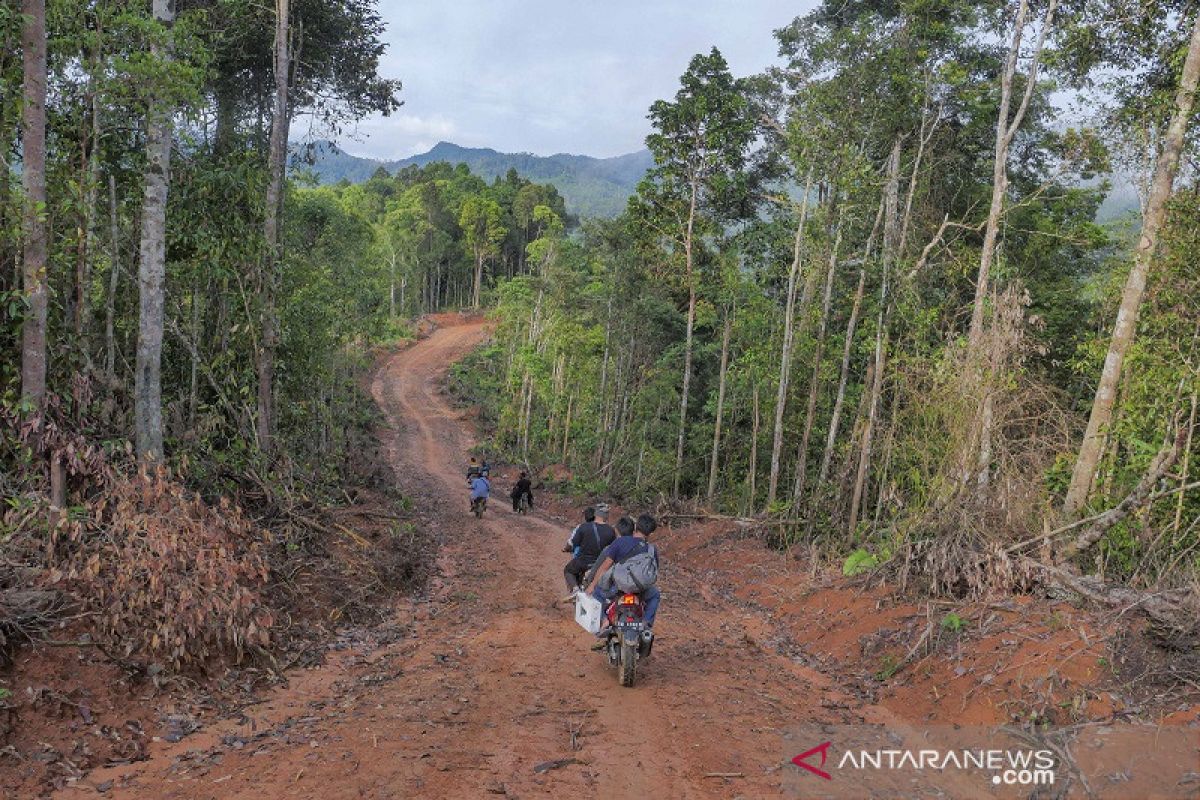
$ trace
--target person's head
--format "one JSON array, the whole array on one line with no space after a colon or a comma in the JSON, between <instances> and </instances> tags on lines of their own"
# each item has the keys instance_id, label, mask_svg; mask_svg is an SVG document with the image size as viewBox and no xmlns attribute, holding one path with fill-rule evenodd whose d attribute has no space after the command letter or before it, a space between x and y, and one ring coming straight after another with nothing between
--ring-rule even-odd
<instances>
[{"instance_id":1,"label":"person's head","mask_svg":"<svg viewBox=\"0 0 1200 800\"><path fill-rule=\"evenodd\" d=\"M634 521L627 516L623 516L617 521L616 526L617 531L620 536L629 536L633 534L635 527Z\"/></svg>"},{"instance_id":2,"label":"person's head","mask_svg":"<svg viewBox=\"0 0 1200 800\"><path fill-rule=\"evenodd\" d=\"M477 459L475 457L471 457L470 459L470 463L473 465L475 465L477 463Z\"/></svg>"},{"instance_id":3,"label":"person's head","mask_svg":"<svg viewBox=\"0 0 1200 800\"><path fill-rule=\"evenodd\" d=\"M588 522L594 521L596 514L595 508L588 506L583 511L584 520Z\"/></svg>"},{"instance_id":4,"label":"person's head","mask_svg":"<svg viewBox=\"0 0 1200 800\"><path fill-rule=\"evenodd\" d=\"M521 471L519 478L524 479L528 477L527 472L523 471Z\"/></svg>"},{"instance_id":5,"label":"person's head","mask_svg":"<svg viewBox=\"0 0 1200 800\"><path fill-rule=\"evenodd\" d=\"M657 529L657 523L653 516L643 513L638 518L636 524L636 530L644 536L647 537Z\"/></svg>"},{"instance_id":6,"label":"person's head","mask_svg":"<svg viewBox=\"0 0 1200 800\"><path fill-rule=\"evenodd\" d=\"M595 508L595 518L603 522L607 520L610 511L609 506L605 503L600 503Z\"/></svg>"}]
</instances>

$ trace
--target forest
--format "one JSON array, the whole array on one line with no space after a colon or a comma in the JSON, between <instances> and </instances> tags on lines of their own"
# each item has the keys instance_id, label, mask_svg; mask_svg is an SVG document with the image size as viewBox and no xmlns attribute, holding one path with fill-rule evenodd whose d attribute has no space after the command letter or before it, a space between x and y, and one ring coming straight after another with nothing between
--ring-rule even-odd
<instances>
[{"instance_id":1,"label":"forest","mask_svg":"<svg viewBox=\"0 0 1200 800\"><path fill-rule=\"evenodd\" d=\"M331 135L367 115L394 113L403 102L400 81L379 75L382 23L372 0L152 0L26 0L0 9L0 402L4 543L13 559L84 587L83 596L110 612L112 638L155 602L124 603L125 580L162 599L168 589L142 572L118 575L117 556L152 561L145 533L161 503L195 496L192 533L244 542L247 519L209 517L231 496L338 503L374 414L361 386L374 349L413 336L416 317L449 309L482 310L494 319L494 337L453 370L454 391L481 407L493 456L524 465L569 492L651 502L696 514L755 518L779 547L803 546L854 574L879 568L938 596L1027 589L1050 573L1089 593L1077 574L1157 594L1159 605L1181 602L1200 575L1197 402L1200 391L1200 290L1195 98L1200 72L1200 20L1194 0L829 1L775 32L782 65L763 74L735 76L716 47L684 64L677 93L647 109L654 165L617 219L578 219L555 189L510 173L489 183L460 165L436 163L320 188L286 167L296 119ZM262 554L190 580L210 605L191 622L167 619L136 646L180 666L269 637L270 603L244 601L271 579ZM1114 179L1135 181L1143 203L1138 216L1100 226L1095 213Z\"/></svg>"},{"instance_id":2,"label":"forest","mask_svg":"<svg viewBox=\"0 0 1200 800\"><path fill-rule=\"evenodd\" d=\"M1195 474L1200 315L1194 120L1200 32L1195 3L829 3L775 33L786 65L762 75L734 76L718 50L694 56L674 97L651 106L653 167L619 220L587 222L524 275L496 287L496 340L459 368L462 391L483 397L503 452L536 466L564 464L577 490L689 503L708 512L770 519L780 541L843 561L848 574L883 566L940 594L1027 587L1037 580L1036 562L1077 564L1089 575L1142 588L1193 587L1200 564L1200 505ZM1141 215L1098 225L1095 213L1114 179L1135 181L1141 194ZM1089 110L1072 115L1068 96Z\"/></svg>"}]
</instances>

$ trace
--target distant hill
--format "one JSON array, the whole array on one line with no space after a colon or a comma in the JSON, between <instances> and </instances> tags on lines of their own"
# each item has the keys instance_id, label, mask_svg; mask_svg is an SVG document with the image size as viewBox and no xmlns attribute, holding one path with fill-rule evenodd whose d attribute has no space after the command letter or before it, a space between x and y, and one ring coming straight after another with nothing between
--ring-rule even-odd
<instances>
[{"instance_id":1,"label":"distant hill","mask_svg":"<svg viewBox=\"0 0 1200 800\"><path fill-rule=\"evenodd\" d=\"M428 152L397 161L383 161L351 155L331 142L318 142L310 145L292 144L292 168L310 170L321 183L335 183L344 179L353 182L366 181L380 166L392 173L408 165L422 166L433 162L466 163L472 172L490 181L514 168L521 176L533 181L553 184L563 196L570 212L580 216L612 217L624 210L627 200L644 174L654 164L650 152L645 150L610 158L603 158L566 154L539 156L528 153L503 153L487 148L469 148L442 141Z\"/></svg>"}]
</instances>

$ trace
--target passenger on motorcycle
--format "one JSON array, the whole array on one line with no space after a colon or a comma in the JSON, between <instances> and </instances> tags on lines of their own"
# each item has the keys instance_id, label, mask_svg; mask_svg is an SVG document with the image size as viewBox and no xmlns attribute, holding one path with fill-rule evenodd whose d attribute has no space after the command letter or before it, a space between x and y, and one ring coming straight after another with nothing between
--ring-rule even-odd
<instances>
[{"instance_id":1,"label":"passenger on motorcycle","mask_svg":"<svg viewBox=\"0 0 1200 800\"><path fill-rule=\"evenodd\" d=\"M534 504L531 488L531 482L526 472L522 471L518 480L511 492L511 496L514 512L519 511L519 504L520 500L523 496L527 498L528 508L532 509Z\"/></svg>"},{"instance_id":2,"label":"passenger on motorcycle","mask_svg":"<svg viewBox=\"0 0 1200 800\"><path fill-rule=\"evenodd\" d=\"M466 473L467 482L469 483L475 478L484 474L483 469L478 463L476 458L471 457Z\"/></svg>"},{"instance_id":3,"label":"passenger on motorcycle","mask_svg":"<svg viewBox=\"0 0 1200 800\"><path fill-rule=\"evenodd\" d=\"M649 548L648 537L656 529L657 524L653 517L647 514L641 514L638 519L631 535L621 536L605 549L598 560L599 564L592 577L586 591L602 602L606 607L620 592L613 584L612 567L638 554L646 552ZM661 598L657 585L648 587L640 593L645 604L645 624L647 629L652 629ZM654 564L658 564L657 550L654 549Z\"/></svg>"},{"instance_id":4,"label":"passenger on motorcycle","mask_svg":"<svg viewBox=\"0 0 1200 800\"><path fill-rule=\"evenodd\" d=\"M584 522L573 530L564 551L572 553L573 557L564 567L564 574L568 591L573 593L584 585L587 572L595 563L601 552L615 540L616 532L607 523L609 508L603 503L594 508L589 507L584 510ZM567 597L568 602L574 597Z\"/></svg>"}]
</instances>

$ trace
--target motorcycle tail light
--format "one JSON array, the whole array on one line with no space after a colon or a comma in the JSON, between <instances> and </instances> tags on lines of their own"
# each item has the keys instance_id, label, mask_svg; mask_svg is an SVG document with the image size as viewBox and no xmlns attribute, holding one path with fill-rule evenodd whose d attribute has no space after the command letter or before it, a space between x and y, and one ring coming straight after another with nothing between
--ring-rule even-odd
<instances>
[{"instance_id":1,"label":"motorcycle tail light","mask_svg":"<svg viewBox=\"0 0 1200 800\"><path fill-rule=\"evenodd\" d=\"M623 605L636 605L638 601L637 595L631 594L626 594L621 597L620 604Z\"/></svg>"}]
</instances>

